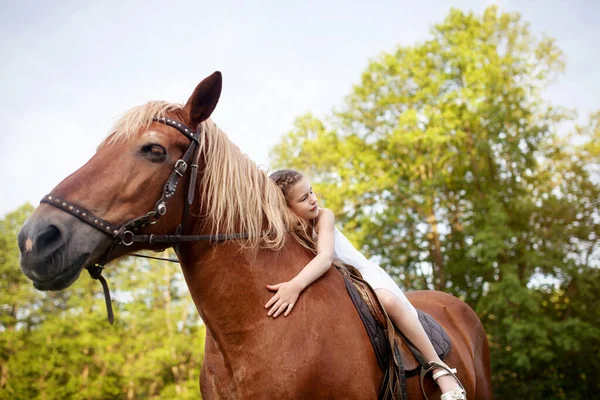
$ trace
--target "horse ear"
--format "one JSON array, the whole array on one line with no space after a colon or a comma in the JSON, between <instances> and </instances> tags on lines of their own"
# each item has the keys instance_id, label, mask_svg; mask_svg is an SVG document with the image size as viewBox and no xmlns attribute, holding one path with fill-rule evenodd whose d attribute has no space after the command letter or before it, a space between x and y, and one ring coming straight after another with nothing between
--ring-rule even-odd
<instances>
[{"instance_id":1,"label":"horse ear","mask_svg":"<svg viewBox=\"0 0 600 400\"><path fill-rule=\"evenodd\" d=\"M200 123L209 118L218 103L222 88L222 76L221 72L217 71L200 82L187 102L184 108L187 111L190 118L190 126L195 127Z\"/></svg>"}]
</instances>

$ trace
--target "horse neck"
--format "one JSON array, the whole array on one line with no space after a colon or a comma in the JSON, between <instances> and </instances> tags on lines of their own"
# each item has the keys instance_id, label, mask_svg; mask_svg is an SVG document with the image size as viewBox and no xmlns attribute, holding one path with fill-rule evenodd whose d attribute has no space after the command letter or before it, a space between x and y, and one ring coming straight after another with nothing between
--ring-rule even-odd
<instances>
[{"instance_id":1,"label":"horse neck","mask_svg":"<svg viewBox=\"0 0 600 400\"><path fill-rule=\"evenodd\" d=\"M266 285L287 281L293 278L311 259L310 253L289 235L285 247L279 251L242 249L237 241L229 241L210 247L202 247L196 244L181 248L179 253L185 278L192 297L200 315L211 333L220 346L236 345L243 342L250 329L260 329L269 321L264 306L273 293L267 290Z\"/></svg>"}]
</instances>

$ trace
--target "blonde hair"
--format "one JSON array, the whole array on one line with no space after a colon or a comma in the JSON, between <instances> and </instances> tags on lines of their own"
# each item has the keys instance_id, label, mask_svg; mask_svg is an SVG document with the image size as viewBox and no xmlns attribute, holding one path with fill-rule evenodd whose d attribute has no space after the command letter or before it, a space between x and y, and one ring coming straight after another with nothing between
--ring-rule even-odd
<instances>
[{"instance_id":1,"label":"blonde hair","mask_svg":"<svg viewBox=\"0 0 600 400\"><path fill-rule=\"evenodd\" d=\"M104 140L99 147L109 144L113 144L123 140L127 140L133 137L143 128L148 129L153 122L153 118L162 118L167 116L167 114L174 113L180 118L183 109L183 105L164 101L149 101L147 103L134 107L122 114L109 131L109 135Z\"/></svg>"},{"instance_id":2,"label":"blonde hair","mask_svg":"<svg viewBox=\"0 0 600 400\"><path fill-rule=\"evenodd\" d=\"M297 171L288 169L279 170L271 174L270 177L277 185L282 192L287 201L290 189L303 178L303 174Z\"/></svg>"},{"instance_id":3,"label":"blonde hair","mask_svg":"<svg viewBox=\"0 0 600 400\"><path fill-rule=\"evenodd\" d=\"M242 246L248 248L267 248L273 250L279 250L284 246L288 231L301 245L315 253L316 248L308 225L288 208L284 195L273 180L241 151L215 123L208 119L200 124L198 128L201 132L199 144L198 156L204 158L205 168L198 186L206 214L202 216L211 228L213 234L244 232L248 233L250 237L241 240ZM155 117L163 117L167 114L174 114L182 120L183 106L162 101L153 101L131 109L123 114L113 127L109 135L100 146L132 138L143 129L148 129Z\"/></svg>"}]
</instances>

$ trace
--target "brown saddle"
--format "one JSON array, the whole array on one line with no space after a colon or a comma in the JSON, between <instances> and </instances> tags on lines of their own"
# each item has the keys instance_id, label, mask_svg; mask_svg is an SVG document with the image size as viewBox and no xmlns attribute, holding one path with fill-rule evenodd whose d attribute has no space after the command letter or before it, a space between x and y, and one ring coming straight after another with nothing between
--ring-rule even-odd
<instances>
[{"instance_id":1,"label":"brown saddle","mask_svg":"<svg viewBox=\"0 0 600 400\"><path fill-rule=\"evenodd\" d=\"M385 375L379 398L384 399L407 399L406 378L418 374L421 368L427 369L429 363L420 351L393 325L379 301L374 291L353 266L336 266L343 276L350 296L357 309L375 351L379 364ZM417 310L419 320L433 345L439 357L443 360L452 348L450 339L442 326L429 315L421 310Z\"/></svg>"}]
</instances>

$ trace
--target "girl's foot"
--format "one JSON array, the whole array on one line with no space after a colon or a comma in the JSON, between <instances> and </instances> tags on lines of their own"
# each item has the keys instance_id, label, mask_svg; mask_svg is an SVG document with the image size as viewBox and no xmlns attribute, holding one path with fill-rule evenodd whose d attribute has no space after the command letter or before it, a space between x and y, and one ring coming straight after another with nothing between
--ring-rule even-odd
<instances>
[{"instance_id":1,"label":"girl's foot","mask_svg":"<svg viewBox=\"0 0 600 400\"><path fill-rule=\"evenodd\" d=\"M446 392L441 395L441 400L466 400L466 396L465 395L460 387L456 386L455 388L450 391Z\"/></svg>"},{"instance_id":2,"label":"girl's foot","mask_svg":"<svg viewBox=\"0 0 600 400\"><path fill-rule=\"evenodd\" d=\"M456 369L451 369L443 363L432 362L430 365L433 367L439 367L435 369L432 377L440 387L442 391L441 400L466 400L466 394L464 388L456 376Z\"/></svg>"}]
</instances>

